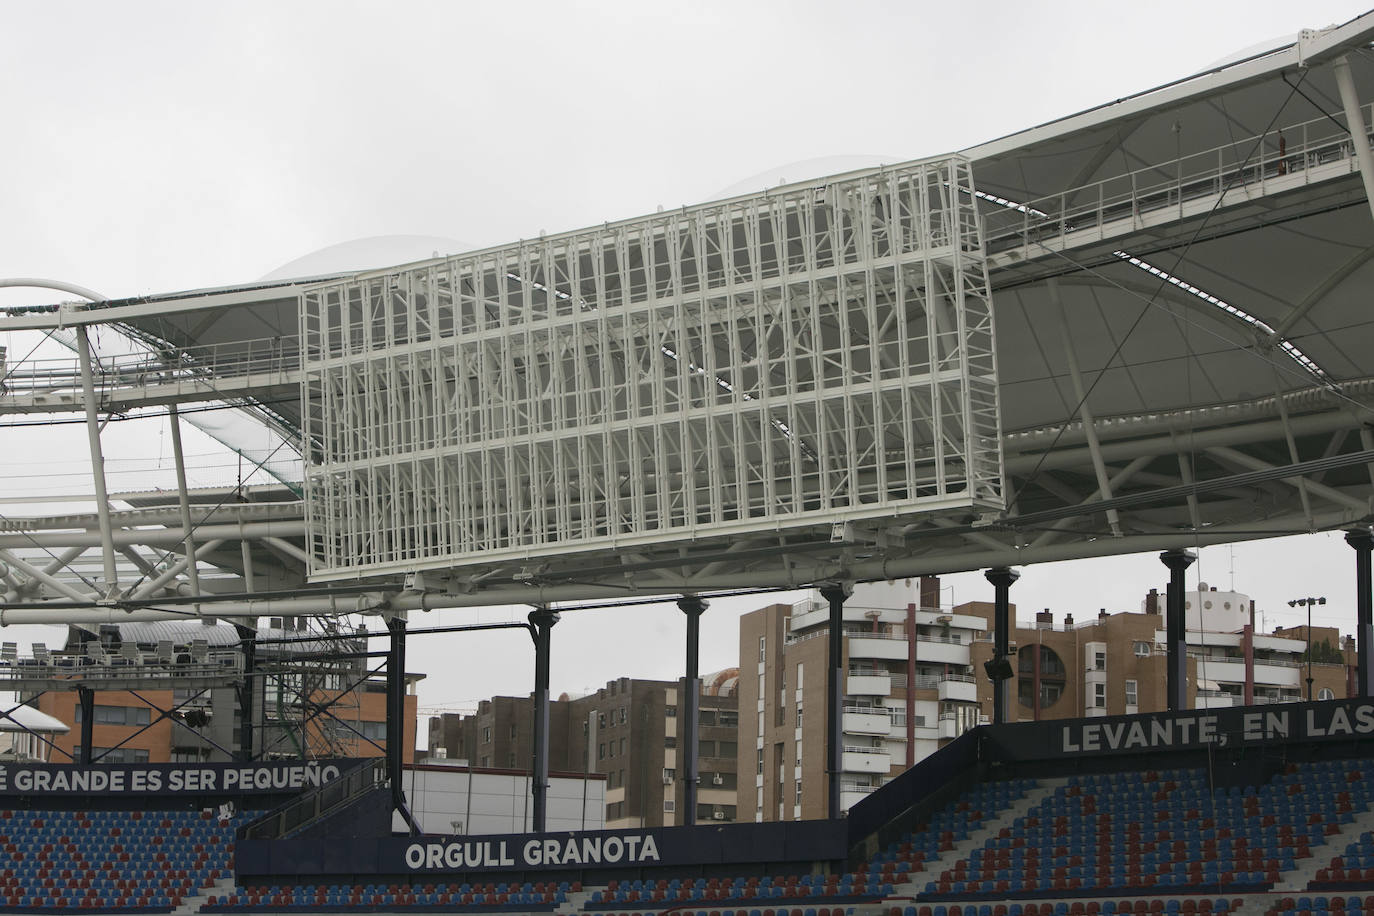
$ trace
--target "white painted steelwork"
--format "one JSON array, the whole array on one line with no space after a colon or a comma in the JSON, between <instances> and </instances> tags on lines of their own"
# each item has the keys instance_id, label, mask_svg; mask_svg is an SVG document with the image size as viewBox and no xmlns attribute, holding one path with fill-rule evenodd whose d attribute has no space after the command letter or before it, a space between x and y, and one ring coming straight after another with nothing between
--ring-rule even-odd
<instances>
[{"instance_id":1,"label":"white painted steelwork","mask_svg":"<svg viewBox=\"0 0 1374 916\"><path fill-rule=\"evenodd\" d=\"M1001 509L1002 466L991 305L971 174L967 161L954 156L706 205L321 285L303 293L301 314L306 492L313 580L435 568L787 530L831 538L833 525L957 509Z\"/></svg>"}]
</instances>

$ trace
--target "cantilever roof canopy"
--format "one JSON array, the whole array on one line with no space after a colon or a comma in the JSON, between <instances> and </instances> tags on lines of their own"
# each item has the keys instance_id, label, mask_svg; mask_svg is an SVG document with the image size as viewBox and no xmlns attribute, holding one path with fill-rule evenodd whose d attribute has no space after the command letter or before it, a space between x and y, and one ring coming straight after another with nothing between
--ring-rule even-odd
<instances>
[{"instance_id":1,"label":"cantilever roof canopy","mask_svg":"<svg viewBox=\"0 0 1374 916\"><path fill-rule=\"evenodd\" d=\"M1366 122L1374 99L1373 13L1336 28L1305 35L1290 45L968 149L983 222L993 300L1008 508L1002 515L945 515L893 530L871 525L829 544L759 544L762 554L787 556L785 576L748 558L641 555L579 563L493 566L450 586L450 603L481 604L606 594L630 575L641 592L804 583L842 576L876 578L1204 544L1369 523L1371 492L1369 413L1374 400L1374 328L1367 305L1374 282L1374 228L1337 81L1338 60L1346 63ZM296 347L300 283L271 283L163 295L4 318L0 327L40 327L85 320L117 322L150 343L195 351ZM290 425L301 424L299 390L285 379L252 392ZM798 186L822 187L834 178L820 177Z\"/></svg>"}]
</instances>

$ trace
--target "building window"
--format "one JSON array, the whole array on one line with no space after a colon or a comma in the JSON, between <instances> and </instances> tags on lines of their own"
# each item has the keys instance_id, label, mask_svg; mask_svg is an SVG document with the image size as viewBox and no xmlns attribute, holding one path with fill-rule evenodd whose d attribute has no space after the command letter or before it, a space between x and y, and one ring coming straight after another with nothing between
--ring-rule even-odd
<instances>
[{"instance_id":1,"label":"building window","mask_svg":"<svg viewBox=\"0 0 1374 916\"><path fill-rule=\"evenodd\" d=\"M677 715L677 707L674 705L667 705L665 708L665 718L675 718Z\"/></svg>"},{"instance_id":2,"label":"building window","mask_svg":"<svg viewBox=\"0 0 1374 916\"><path fill-rule=\"evenodd\" d=\"M95 705L93 709L93 724L104 725L139 726L148 725L150 721L150 710L145 707L134 707ZM75 723L82 723L82 710L78 704L75 708Z\"/></svg>"},{"instance_id":3,"label":"building window","mask_svg":"<svg viewBox=\"0 0 1374 916\"><path fill-rule=\"evenodd\" d=\"M1334 692L1329 688L1322 688L1318 691L1317 698L1319 700L1330 700L1335 698Z\"/></svg>"},{"instance_id":4,"label":"building window","mask_svg":"<svg viewBox=\"0 0 1374 916\"><path fill-rule=\"evenodd\" d=\"M1105 651L1096 651L1094 655L1094 670L1103 671L1106 669L1106 656Z\"/></svg>"},{"instance_id":5,"label":"building window","mask_svg":"<svg viewBox=\"0 0 1374 916\"><path fill-rule=\"evenodd\" d=\"M480 757L479 767L486 768L490 766L489 760L489 756L485 755Z\"/></svg>"},{"instance_id":6,"label":"building window","mask_svg":"<svg viewBox=\"0 0 1374 916\"><path fill-rule=\"evenodd\" d=\"M796 727L800 729L803 725L803 708L799 703L796 709Z\"/></svg>"},{"instance_id":7,"label":"building window","mask_svg":"<svg viewBox=\"0 0 1374 916\"><path fill-rule=\"evenodd\" d=\"M598 755L597 759L601 760L605 758L605 743L598 743Z\"/></svg>"},{"instance_id":8,"label":"building window","mask_svg":"<svg viewBox=\"0 0 1374 916\"><path fill-rule=\"evenodd\" d=\"M675 800L670 798L663 801L663 812L675 812Z\"/></svg>"},{"instance_id":9,"label":"building window","mask_svg":"<svg viewBox=\"0 0 1374 916\"><path fill-rule=\"evenodd\" d=\"M763 773L764 765L764 753L762 747L757 750L757 755L756 774L760 775Z\"/></svg>"},{"instance_id":10,"label":"building window","mask_svg":"<svg viewBox=\"0 0 1374 916\"><path fill-rule=\"evenodd\" d=\"M517 727L516 723L511 723L509 730L509 737L514 740L517 736Z\"/></svg>"},{"instance_id":11,"label":"building window","mask_svg":"<svg viewBox=\"0 0 1374 916\"><path fill-rule=\"evenodd\" d=\"M487 743L491 741L491 728L488 726L483 728L483 742Z\"/></svg>"},{"instance_id":12,"label":"building window","mask_svg":"<svg viewBox=\"0 0 1374 916\"><path fill-rule=\"evenodd\" d=\"M147 763L149 759L149 752L145 749L139 749L126 747L114 748L106 748L92 747L92 759L97 763L109 763L138 764Z\"/></svg>"},{"instance_id":13,"label":"building window","mask_svg":"<svg viewBox=\"0 0 1374 916\"><path fill-rule=\"evenodd\" d=\"M721 711L719 715L719 723L721 727L728 727L737 728L739 721L737 711Z\"/></svg>"},{"instance_id":14,"label":"building window","mask_svg":"<svg viewBox=\"0 0 1374 916\"><path fill-rule=\"evenodd\" d=\"M626 748L626 740L622 737L619 742L619 752L622 757L624 756Z\"/></svg>"},{"instance_id":15,"label":"building window","mask_svg":"<svg viewBox=\"0 0 1374 916\"><path fill-rule=\"evenodd\" d=\"M516 754L512 751L509 755L508 767L513 768L516 766Z\"/></svg>"},{"instance_id":16,"label":"building window","mask_svg":"<svg viewBox=\"0 0 1374 916\"><path fill-rule=\"evenodd\" d=\"M670 736L665 736L664 743L664 748L676 748L677 746L676 736Z\"/></svg>"},{"instance_id":17,"label":"building window","mask_svg":"<svg viewBox=\"0 0 1374 916\"><path fill-rule=\"evenodd\" d=\"M760 662L766 661L766 637L762 636L759 639L759 647L758 658Z\"/></svg>"},{"instance_id":18,"label":"building window","mask_svg":"<svg viewBox=\"0 0 1374 916\"><path fill-rule=\"evenodd\" d=\"M606 728L606 717L605 713L598 713L598 726L602 728Z\"/></svg>"},{"instance_id":19,"label":"building window","mask_svg":"<svg viewBox=\"0 0 1374 916\"><path fill-rule=\"evenodd\" d=\"M803 663L798 663L796 666L796 687L798 690L802 689L804 682L804 672Z\"/></svg>"},{"instance_id":20,"label":"building window","mask_svg":"<svg viewBox=\"0 0 1374 916\"><path fill-rule=\"evenodd\" d=\"M1133 652L1136 657L1150 657L1152 648L1150 643L1146 641L1133 641Z\"/></svg>"},{"instance_id":21,"label":"building window","mask_svg":"<svg viewBox=\"0 0 1374 916\"><path fill-rule=\"evenodd\" d=\"M1138 692L1137 681L1132 679L1127 679L1125 682L1125 702L1127 706L1138 706Z\"/></svg>"},{"instance_id":22,"label":"building window","mask_svg":"<svg viewBox=\"0 0 1374 916\"><path fill-rule=\"evenodd\" d=\"M1106 685L1103 683L1094 684L1094 707L1101 709L1106 708Z\"/></svg>"},{"instance_id":23,"label":"building window","mask_svg":"<svg viewBox=\"0 0 1374 916\"><path fill-rule=\"evenodd\" d=\"M802 781L797 779L795 786L795 805L800 806L802 803Z\"/></svg>"},{"instance_id":24,"label":"building window","mask_svg":"<svg viewBox=\"0 0 1374 916\"><path fill-rule=\"evenodd\" d=\"M622 725L627 723L627 707L621 707L619 711L619 720Z\"/></svg>"},{"instance_id":25,"label":"building window","mask_svg":"<svg viewBox=\"0 0 1374 916\"><path fill-rule=\"evenodd\" d=\"M716 742L713 740L698 740L698 757L716 757Z\"/></svg>"},{"instance_id":26,"label":"building window","mask_svg":"<svg viewBox=\"0 0 1374 916\"><path fill-rule=\"evenodd\" d=\"M720 741L718 744L719 749L718 756L722 758L734 758L737 754L737 742L731 741Z\"/></svg>"}]
</instances>

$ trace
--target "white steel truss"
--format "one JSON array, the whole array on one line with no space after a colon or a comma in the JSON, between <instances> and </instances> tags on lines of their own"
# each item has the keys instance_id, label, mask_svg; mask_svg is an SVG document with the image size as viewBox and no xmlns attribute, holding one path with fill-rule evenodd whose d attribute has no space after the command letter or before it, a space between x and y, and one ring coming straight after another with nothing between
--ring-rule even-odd
<instances>
[{"instance_id":1,"label":"white steel truss","mask_svg":"<svg viewBox=\"0 0 1374 916\"><path fill-rule=\"evenodd\" d=\"M950 157L690 208L309 288L301 301L305 465L312 576L315 580L786 531L960 509L1002 507L1002 466L991 304L972 175L966 160Z\"/></svg>"}]
</instances>

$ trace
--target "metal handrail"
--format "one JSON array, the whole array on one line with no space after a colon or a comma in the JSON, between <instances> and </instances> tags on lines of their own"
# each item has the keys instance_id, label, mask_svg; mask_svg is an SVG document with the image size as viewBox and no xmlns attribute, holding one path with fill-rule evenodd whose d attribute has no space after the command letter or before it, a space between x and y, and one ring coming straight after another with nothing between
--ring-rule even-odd
<instances>
[{"instance_id":1,"label":"metal handrail","mask_svg":"<svg viewBox=\"0 0 1374 916\"><path fill-rule=\"evenodd\" d=\"M297 797L238 829L237 839L280 839L369 792L387 785L387 762L385 758L376 758L337 778Z\"/></svg>"},{"instance_id":2,"label":"metal handrail","mask_svg":"<svg viewBox=\"0 0 1374 916\"><path fill-rule=\"evenodd\" d=\"M1324 117L1282 127L1261 137L1253 136L1149 167L1133 170L1042 198L1008 204L985 216L986 248L988 254L1063 238L1070 234L1138 218L1143 214L1181 207L1190 201L1217 196L1230 187L1259 185L1262 191L1267 183L1280 178L1289 183L1295 175L1310 183L1316 168L1345 162L1353 172L1356 159L1348 131ZM1282 155L1271 149L1254 161L1242 164L1241 157L1258 143L1284 134L1286 144ZM1364 105L1366 120L1374 106Z\"/></svg>"}]
</instances>

